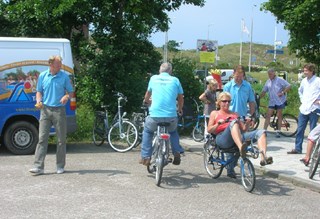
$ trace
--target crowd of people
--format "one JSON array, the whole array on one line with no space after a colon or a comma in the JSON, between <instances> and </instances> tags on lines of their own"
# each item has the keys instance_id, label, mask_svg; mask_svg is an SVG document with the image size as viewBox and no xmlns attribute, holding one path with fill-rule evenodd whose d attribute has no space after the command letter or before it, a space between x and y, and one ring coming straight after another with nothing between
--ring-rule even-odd
<instances>
[{"instance_id":1,"label":"crowd of people","mask_svg":"<svg viewBox=\"0 0 320 219\"><path fill-rule=\"evenodd\" d=\"M290 89L290 84L284 79L277 77L273 69L268 70L268 78L261 92L260 97L269 96L268 110L263 129L249 131L254 124L256 107L255 93L250 83L245 80L245 69L241 64L234 68L233 78L223 86L223 92L217 93L218 82L212 79L207 82L207 89L198 97L204 104L204 114L209 117L207 131L215 136L217 145L222 148L229 148L234 147L238 148L241 157L245 157L247 144L249 140L257 143L261 155L260 165L265 166L273 163L273 158L267 155L267 128L269 124L271 113L276 109L279 120L278 129L280 129L282 112L286 105L286 94ZM37 84L36 105L41 111L39 134L39 141L35 154L34 168L30 169L31 173L38 175L44 173L44 161L47 151L49 130L51 125L55 126L58 140L57 149L57 173L64 173L66 153L66 119L64 106L73 93L73 88L67 75L60 71L62 60L60 56L51 56L49 60L49 69L41 73ZM179 136L177 129L178 114L183 115L182 111L184 103L183 88L178 78L172 75L172 65L167 62L161 64L158 74L151 77L144 97L144 102L150 105L149 114L145 121L142 139L142 143L139 163L146 166L150 165L152 150L152 138L159 122L171 123L168 127L173 157L172 164L179 165L181 161L181 155L184 151L179 142ZM317 126L320 108L320 78L315 75L315 65L307 64L303 68L305 77L301 82L299 89L299 95L301 104L299 109L298 130L294 148L287 154L301 154L304 134L308 121L311 131L308 137L308 143L305 157L300 160L305 166L309 164L311 152L316 140L320 134L320 125ZM235 169L237 158L233 163L227 166L227 177L236 178ZM226 153L227 158L235 155L232 153ZM277 131L276 136L280 136ZM54 81L59 83L51 83Z\"/></svg>"}]
</instances>

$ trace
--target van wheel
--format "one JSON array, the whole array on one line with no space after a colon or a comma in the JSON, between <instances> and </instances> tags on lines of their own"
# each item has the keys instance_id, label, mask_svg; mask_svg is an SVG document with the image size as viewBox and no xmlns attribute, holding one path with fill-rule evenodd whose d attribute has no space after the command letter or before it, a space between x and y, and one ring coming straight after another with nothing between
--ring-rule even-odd
<instances>
[{"instance_id":1,"label":"van wheel","mask_svg":"<svg viewBox=\"0 0 320 219\"><path fill-rule=\"evenodd\" d=\"M36 127L31 123L23 121L19 121L12 124L7 128L4 134L4 144L8 150L14 154L20 155L24 155L33 153L35 151L37 143L38 143L38 131Z\"/></svg>"}]
</instances>

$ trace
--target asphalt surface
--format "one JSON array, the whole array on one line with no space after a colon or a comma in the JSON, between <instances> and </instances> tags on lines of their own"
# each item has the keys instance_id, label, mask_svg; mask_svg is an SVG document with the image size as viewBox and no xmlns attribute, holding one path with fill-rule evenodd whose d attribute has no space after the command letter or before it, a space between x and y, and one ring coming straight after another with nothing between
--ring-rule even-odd
<instances>
[{"instance_id":1,"label":"asphalt surface","mask_svg":"<svg viewBox=\"0 0 320 219\"><path fill-rule=\"evenodd\" d=\"M246 192L241 184L241 178L236 168L237 179L232 179L226 176L226 171L217 179L210 178L203 167L202 143L197 143L188 138L181 138L181 144L187 149L180 166L170 165L165 167L160 188L156 186L154 174L147 173L146 167L138 164L140 149L136 148L126 153L117 153L105 144L100 147L96 147L91 143L68 143L66 172L62 174L56 174L55 160L55 145L50 145L45 162L45 175L33 176L27 171L32 167L35 155L18 156L12 154L0 147L0 204L1 208L0 218L124 218L128 219L163 218L174 218L178 219L211 217L232 218L236 217L241 218L317 218L319 194L310 184L302 183L303 180L307 181L307 172L301 175L301 179L296 181L298 186L292 185L293 179L300 179L295 176L298 168L303 170L303 166L298 160L301 156L286 155L286 151L291 149L293 139L287 138L273 139L272 132L269 136L269 155L274 157L274 164L260 169L258 159L256 163L256 185L252 193ZM281 180L265 175L263 171L271 173L270 167L277 167L281 170L272 171L273 176L282 174L287 177ZM290 167L287 162L290 158L296 167ZM313 183L319 182L318 173L315 179Z\"/></svg>"}]
</instances>

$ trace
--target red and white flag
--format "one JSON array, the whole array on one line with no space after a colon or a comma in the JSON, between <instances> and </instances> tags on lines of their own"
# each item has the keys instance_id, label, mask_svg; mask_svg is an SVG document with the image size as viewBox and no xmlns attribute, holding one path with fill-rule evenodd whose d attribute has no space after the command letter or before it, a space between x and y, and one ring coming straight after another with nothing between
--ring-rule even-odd
<instances>
[{"instance_id":1,"label":"red and white flag","mask_svg":"<svg viewBox=\"0 0 320 219\"><path fill-rule=\"evenodd\" d=\"M241 30L242 32L247 34L250 35L250 33L246 25L245 24L244 19L242 19L241 22Z\"/></svg>"}]
</instances>

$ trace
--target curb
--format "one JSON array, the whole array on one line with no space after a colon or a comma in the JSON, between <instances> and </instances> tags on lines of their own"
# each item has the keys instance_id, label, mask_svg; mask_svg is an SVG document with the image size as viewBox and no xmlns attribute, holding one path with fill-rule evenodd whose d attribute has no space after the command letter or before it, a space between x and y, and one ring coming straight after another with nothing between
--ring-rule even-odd
<instances>
[{"instance_id":1,"label":"curb","mask_svg":"<svg viewBox=\"0 0 320 219\"><path fill-rule=\"evenodd\" d=\"M263 176L267 176L276 179L293 184L293 185L304 188L320 193L320 184L318 183L313 182L308 179L304 179L296 177L293 177L274 170L270 170L265 167L263 167L253 164L255 169L255 171ZM197 153L202 152L202 147L199 147L199 152L198 150L194 150L190 148L190 145L181 141L180 142L181 146L185 149L185 151Z\"/></svg>"},{"instance_id":2,"label":"curb","mask_svg":"<svg viewBox=\"0 0 320 219\"><path fill-rule=\"evenodd\" d=\"M289 176L278 171L269 170L264 167L262 170L261 167L256 165L254 165L255 171L261 174L261 175L268 176L272 178L279 179L279 180L287 182L299 187L306 188L316 192L320 193L320 185L311 181L296 177Z\"/></svg>"}]
</instances>

